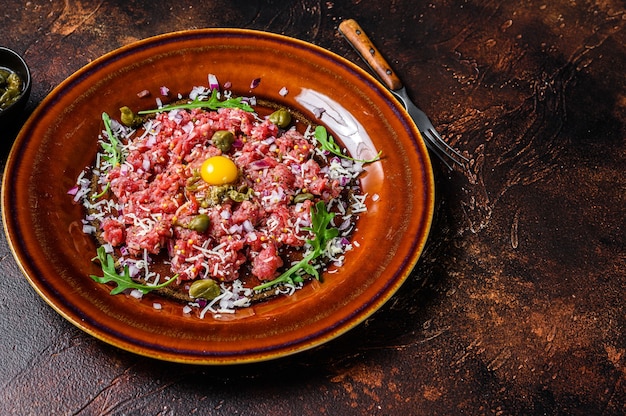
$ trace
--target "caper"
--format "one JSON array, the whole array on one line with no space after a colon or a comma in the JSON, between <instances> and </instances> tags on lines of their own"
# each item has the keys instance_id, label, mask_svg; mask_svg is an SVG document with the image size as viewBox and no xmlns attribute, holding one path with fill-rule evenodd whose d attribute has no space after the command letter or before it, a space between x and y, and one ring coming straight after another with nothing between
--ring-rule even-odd
<instances>
[{"instance_id":1,"label":"caper","mask_svg":"<svg viewBox=\"0 0 626 416\"><path fill-rule=\"evenodd\" d=\"M211 140L213 145L219 148L222 152L226 152L230 150L235 139L233 133L227 130L217 130L213 135Z\"/></svg>"},{"instance_id":2,"label":"caper","mask_svg":"<svg viewBox=\"0 0 626 416\"><path fill-rule=\"evenodd\" d=\"M281 128L286 128L291 122L291 114L285 109L279 109L274 112L269 116L269 120L276 125Z\"/></svg>"},{"instance_id":3,"label":"caper","mask_svg":"<svg viewBox=\"0 0 626 416\"><path fill-rule=\"evenodd\" d=\"M125 106L119 109L121 113L120 120L126 126L135 128L141 126L144 121L142 117L135 114L133 112L129 107Z\"/></svg>"},{"instance_id":4,"label":"caper","mask_svg":"<svg viewBox=\"0 0 626 416\"><path fill-rule=\"evenodd\" d=\"M198 188L201 181L201 177L199 173L196 171L194 171L191 177L189 177L186 181L185 185L185 189L189 191L196 191Z\"/></svg>"},{"instance_id":5,"label":"caper","mask_svg":"<svg viewBox=\"0 0 626 416\"><path fill-rule=\"evenodd\" d=\"M219 296L220 292L220 288L218 284L213 279L208 278L194 281L190 286L188 293L191 298L200 298L208 300L211 300Z\"/></svg>"},{"instance_id":6,"label":"caper","mask_svg":"<svg viewBox=\"0 0 626 416\"><path fill-rule=\"evenodd\" d=\"M210 224L210 218L205 214L197 214L189 223L188 228L195 231L202 233L206 231Z\"/></svg>"},{"instance_id":7,"label":"caper","mask_svg":"<svg viewBox=\"0 0 626 416\"><path fill-rule=\"evenodd\" d=\"M254 194L254 190L251 188L247 188L247 190L243 190L239 191L234 189L228 191L227 196L230 199L235 202L242 202L245 200L250 200Z\"/></svg>"},{"instance_id":8,"label":"caper","mask_svg":"<svg viewBox=\"0 0 626 416\"><path fill-rule=\"evenodd\" d=\"M306 192L308 193L300 193L294 196L294 200L293 198L294 203L298 203L303 202L306 200L310 200L314 198L314 195L310 193Z\"/></svg>"}]
</instances>

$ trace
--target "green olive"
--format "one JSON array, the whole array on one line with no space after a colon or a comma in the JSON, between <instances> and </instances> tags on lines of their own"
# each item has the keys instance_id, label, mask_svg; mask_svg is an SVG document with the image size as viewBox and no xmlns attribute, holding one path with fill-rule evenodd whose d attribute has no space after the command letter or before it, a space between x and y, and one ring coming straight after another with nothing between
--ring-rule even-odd
<instances>
[{"instance_id":1,"label":"green olive","mask_svg":"<svg viewBox=\"0 0 626 416\"><path fill-rule=\"evenodd\" d=\"M310 193L300 193L294 196L293 202L296 203L304 202L306 200L310 200L314 198L314 195Z\"/></svg>"},{"instance_id":2,"label":"green olive","mask_svg":"<svg viewBox=\"0 0 626 416\"><path fill-rule=\"evenodd\" d=\"M269 120L276 125L281 128L286 128L291 122L291 114L285 109L279 109L271 114L269 117Z\"/></svg>"},{"instance_id":3,"label":"green olive","mask_svg":"<svg viewBox=\"0 0 626 416\"><path fill-rule=\"evenodd\" d=\"M194 281L191 285L188 292L191 298L200 298L208 300L211 300L219 296L220 292L221 292L218 283L209 278Z\"/></svg>"},{"instance_id":4,"label":"green olive","mask_svg":"<svg viewBox=\"0 0 626 416\"><path fill-rule=\"evenodd\" d=\"M230 150L232 145L235 140L234 134L227 130L217 130L213 135L211 140L213 145L219 148L222 152L226 152Z\"/></svg>"},{"instance_id":5,"label":"green olive","mask_svg":"<svg viewBox=\"0 0 626 416\"><path fill-rule=\"evenodd\" d=\"M210 224L210 218L205 214L197 214L189 223L188 228L195 231L202 233L206 231Z\"/></svg>"},{"instance_id":6,"label":"green olive","mask_svg":"<svg viewBox=\"0 0 626 416\"><path fill-rule=\"evenodd\" d=\"M119 109L121 113L120 120L126 126L135 128L141 126L144 121L142 117L134 114L132 110L129 107L125 106Z\"/></svg>"}]
</instances>

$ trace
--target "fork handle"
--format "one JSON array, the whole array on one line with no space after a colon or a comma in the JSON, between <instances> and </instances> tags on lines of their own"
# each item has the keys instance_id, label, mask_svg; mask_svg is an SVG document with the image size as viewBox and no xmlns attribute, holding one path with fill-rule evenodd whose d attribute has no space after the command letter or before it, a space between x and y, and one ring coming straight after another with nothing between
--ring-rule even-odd
<instances>
[{"instance_id":1,"label":"fork handle","mask_svg":"<svg viewBox=\"0 0 626 416\"><path fill-rule=\"evenodd\" d=\"M402 83L385 59L372 42L358 23L353 19L349 19L341 22L339 26L339 31L372 69L389 89L397 90L403 87Z\"/></svg>"}]
</instances>

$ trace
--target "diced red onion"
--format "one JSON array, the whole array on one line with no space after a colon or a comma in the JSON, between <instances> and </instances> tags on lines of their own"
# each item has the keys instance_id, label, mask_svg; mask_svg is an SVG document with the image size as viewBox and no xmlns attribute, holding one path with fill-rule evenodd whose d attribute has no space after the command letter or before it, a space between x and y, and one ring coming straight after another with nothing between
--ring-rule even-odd
<instances>
[{"instance_id":1,"label":"diced red onion","mask_svg":"<svg viewBox=\"0 0 626 416\"><path fill-rule=\"evenodd\" d=\"M241 101L245 103L247 103L252 106L255 106L256 104L256 97L242 97Z\"/></svg>"},{"instance_id":2,"label":"diced red onion","mask_svg":"<svg viewBox=\"0 0 626 416\"><path fill-rule=\"evenodd\" d=\"M98 230L93 225L85 224L84 226L83 224L82 230L84 234L92 234L96 232Z\"/></svg>"},{"instance_id":3,"label":"diced red onion","mask_svg":"<svg viewBox=\"0 0 626 416\"><path fill-rule=\"evenodd\" d=\"M346 229L350 226L351 222L349 219L347 219L342 222L342 224L337 228L341 231L345 230Z\"/></svg>"},{"instance_id":4,"label":"diced red onion","mask_svg":"<svg viewBox=\"0 0 626 416\"><path fill-rule=\"evenodd\" d=\"M209 89L212 90L219 90L219 83L216 76L213 74L208 74L208 79Z\"/></svg>"},{"instance_id":5,"label":"diced red onion","mask_svg":"<svg viewBox=\"0 0 626 416\"><path fill-rule=\"evenodd\" d=\"M142 98L149 96L150 94L149 90L145 89L137 93L137 97Z\"/></svg>"},{"instance_id":6,"label":"diced red onion","mask_svg":"<svg viewBox=\"0 0 626 416\"><path fill-rule=\"evenodd\" d=\"M253 79L250 85L250 88L253 89L254 89L259 86L260 82L261 82L261 78L257 78Z\"/></svg>"},{"instance_id":7,"label":"diced red onion","mask_svg":"<svg viewBox=\"0 0 626 416\"><path fill-rule=\"evenodd\" d=\"M244 230L247 232L250 232L254 230L254 226L252 225L251 221L247 220L245 220L242 225Z\"/></svg>"},{"instance_id":8,"label":"diced red onion","mask_svg":"<svg viewBox=\"0 0 626 416\"><path fill-rule=\"evenodd\" d=\"M170 89L165 86L161 86L159 90L161 95L164 96L168 96Z\"/></svg>"},{"instance_id":9,"label":"diced red onion","mask_svg":"<svg viewBox=\"0 0 626 416\"><path fill-rule=\"evenodd\" d=\"M230 81L226 81L228 82L225 82L223 86L225 88L223 89L227 89L231 88L232 84Z\"/></svg>"},{"instance_id":10,"label":"diced red onion","mask_svg":"<svg viewBox=\"0 0 626 416\"><path fill-rule=\"evenodd\" d=\"M196 100L197 97L205 92L205 88L200 86L194 86L189 94L189 99L194 100Z\"/></svg>"},{"instance_id":11,"label":"diced red onion","mask_svg":"<svg viewBox=\"0 0 626 416\"><path fill-rule=\"evenodd\" d=\"M193 130L194 126L193 122L189 121L186 125L182 126L182 130L186 133L188 134Z\"/></svg>"},{"instance_id":12,"label":"diced red onion","mask_svg":"<svg viewBox=\"0 0 626 416\"><path fill-rule=\"evenodd\" d=\"M179 110L173 110L169 113L168 118L172 120L177 124L180 125L180 124L182 121L183 117Z\"/></svg>"},{"instance_id":13,"label":"diced red onion","mask_svg":"<svg viewBox=\"0 0 626 416\"><path fill-rule=\"evenodd\" d=\"M287 95L288 93L288 89L286 87L282 87L279 91L279 95L283 96L283 97Z\"/></svg>"},{"instance_id":14,"label":"diced red onion","mask_svg":"<svg viewBox=\"0 0 626 416\"><path fill-rule=\"evenodd\" d=\"M241 232L242 226L241 226L237 224L233 224L228 230L228 233L231 234L238 234Z\"/></svg>"},{"instance_id":15,"label":"diced red onion","mask_svg":"<svg viewBox=\"0 0 626 416\"><path fill-rule=\"evenodd\" d=\"M248 164L248 169L253 170L261 170L269 167L270 166L268 162L264 159L260 159L252 162Z\"/></svg>"},{"instance_id":16,"label":"diced red onion","mask_svg":"<svg viewBox=\"0 0 626 416\"><path fill-rule=\"evenodd\" d=\"M71 188L67 191L67 195L68 194L73 196L76 195L79 189L79 187L77 186L75 186Z\"/></svg>"},{"instance_id":17,"label":"diced red onion","mask_svg":"<svg viewBox=\"0 0 626 416\"><path fill-rule=\"evenodd\" d=\"M139 274L140 270L136 265L135 262L130 262L128 265L129 274L131 277L135 277Z\"/></svg>"}]
</instances>

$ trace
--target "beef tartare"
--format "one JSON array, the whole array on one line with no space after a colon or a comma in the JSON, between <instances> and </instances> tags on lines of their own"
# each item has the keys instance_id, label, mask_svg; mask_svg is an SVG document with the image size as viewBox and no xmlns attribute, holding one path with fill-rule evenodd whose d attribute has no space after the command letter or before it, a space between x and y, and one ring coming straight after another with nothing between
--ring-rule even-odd
<instances>
[{"instance_id":1,"label":"beef tartare","mask_svg":"<svg viewBox=\"0 0 626 416\"><path fill-rule=\"evenodd\" d=\"M100 243L99 255L104 271L107 259L114 259L116 268L125 272L116 277L137 283L127 285L138 297L152 289L173 281L190 296L190 305L205 307L212 312L224 312L249 305L254 293L270 288L281 293L293 291L303 284L302 275L318 275L316 270L329 264L340 265L345 252L353 247L347 238L353 229L356 215L365 209L357 178L363 170L363 162L341 157L321 148L311 127L302 133L287 119L270 116L261 118L242 100L216 101L217 91L197 88L193 103L214 100L217 109L207 109L200 105L161 108L151 117L127 121L128 109L122 109L121 123L103 114L105 127L99 138L102 149L93 165L83 170L71 195L86 208L84 232L95 235ZM173 278L163 278L151 268L157 258L169 266ZM320 223L334 231L318 237L315 228ZM313 255L313 241L324 243ZM288 270L291 276L276 280Z\"/></svg>"}]
</instances>

